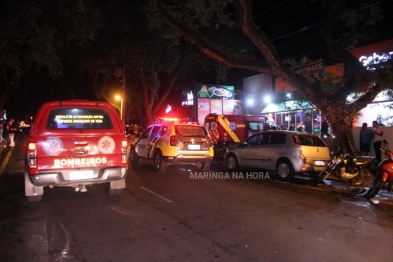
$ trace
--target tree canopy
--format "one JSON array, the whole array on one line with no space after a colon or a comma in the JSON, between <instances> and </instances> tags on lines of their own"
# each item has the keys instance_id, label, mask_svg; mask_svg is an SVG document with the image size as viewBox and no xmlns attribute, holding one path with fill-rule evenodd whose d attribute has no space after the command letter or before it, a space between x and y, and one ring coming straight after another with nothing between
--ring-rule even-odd
<instances>
[{"instance_id":1,"label":"tree canopy","mask_svg":"<svg viewBox=\"0 0 393 262\"><path fill-rule=\"evenodd\" d=\"M138 117L145 115L147 119L147 124L153 121L157 112L174 88L186 89L194 84L194 74L221 67L215 61L202 54L198 48L184 41L173 42L167 37L173 30L169 27L160 30L150 27L144 11L145 1L134 1L80 0L71 2L42 0L32 2L26 1L14 1L4 0L0 5L1 13L0 24L2 28L0 43L0 109L5 105L13 111L13 116L24 107L31 116L44 100L79 98L86 99L104 99L118 107L119 102L115 101L115 94L126 93L123 99L127 114L134 110ZM126 68L126 90L122 90L122 78L115 77L113 73L115 68Z\"/></svg>"},{"instance_id":2,"label":"tree canopy","mask_svg":"<svg viewBox=\"0 0 393 262\"><path fill-rule=\"evenodd\" d=\"M392 61L378 65L373 71L367 70L349 50L358 44L360 40L370 39L376 36L376 26L382 22L382 9L378 4L367 1L316 0L312 2L319 5L326 12L321 22L319 33L327 48L329 57L333 63L344 65L344 74L340 81L323 78L313 78L293 72L277 53L276 49L263 29L269 27L265 24L255 24L251 0L183 1L172 1L150 0L152 13L170 25L178 32L200 48L206 55L229 67L241 68L272 75L281 78L299 92L301 96L309 101L322 111L329 121L334 132L346 150L355 153L355 147L352 130L352 122L358 112L369 104L382 90L390 88L393 81ZM248 41L248 45L252 45L253 53L233 52L228 52L228 45L217 43L216 36L231 31L236 31L235 36L240 32ZM347 102L347 95L357 93L356 99L352 103ZM242 50L250 50L245 45ZM238 30L233 30L235 24Z\"/></svg>"}]
</instances>

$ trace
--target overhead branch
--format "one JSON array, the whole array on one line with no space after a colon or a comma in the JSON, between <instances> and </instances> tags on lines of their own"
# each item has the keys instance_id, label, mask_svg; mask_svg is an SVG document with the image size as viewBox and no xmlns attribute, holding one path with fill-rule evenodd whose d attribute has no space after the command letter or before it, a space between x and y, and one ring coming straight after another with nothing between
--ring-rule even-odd
<instances>
[{"instance_id":1,"label":"overhead branch","mask_svg":"<svg viewBox=\"0 0 393 262\"><path fill-rule=\"evenodd\" d=\"M245 35L252 41L255 46L263 55L270 66L279 69L281 68L278 56L273 45L269 42L264 34L259 29L255 24L252 19L252 14L251 7L248 0L237 0L237 4L238 16L241 28Z\"/></svg>"},{"instance_id":2,"label":"overhead branch","mask_svg":"<svg viewBox=\"0 0 393 262\"><path fill-rule=\"evenodd\" d=\"M205 38L194 29L185 25L179 21L176 20L166 9L163 5L160 0L153 0L156 5L156 14L162 19L193 42L208 56L227 66L246 69L274 75L275 72L266 67L261 61L255 60L240 58L236 56L222 51L212 44Z\"/></svg>"},{"instance_id":3,"label":"overhead branch","mask_svg":"<svg viewBox=\"0 0 393 262\"><path fill-rule=\"evenodd\" d=\"M373 101L376 97L384 88L382 85L376 84L357 100L356 101L353 105L356 109L355 111L357 112L364 108L365 107L371 102L369 101Z\"/></svg>"}]
</instances>

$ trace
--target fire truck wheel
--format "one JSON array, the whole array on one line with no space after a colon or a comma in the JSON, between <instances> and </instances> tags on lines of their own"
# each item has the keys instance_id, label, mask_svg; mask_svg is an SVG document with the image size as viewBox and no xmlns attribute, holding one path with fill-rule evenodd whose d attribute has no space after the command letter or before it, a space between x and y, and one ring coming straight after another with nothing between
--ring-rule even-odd
<instances>
[{"instance_id":1,"label":"fire truck wheel","mask_svg":"<svg viewBox=\"0 0 393 262\"><path fill-rule=\"evenodd\" d=\"M200 171L205 172L209 171L210 169L210 162L206 162L202 163L200 167Z\"/></svg>"},{"instance_id":2,"label":"fire truck wheel","mask_svg":"<svg viewBox=\"0 0 393 262\"><path fill-rule=\"evenodd\" d=\"M229 169L227 170L233 171L239 168L238 162L236 156L232 154L231 154L227 156L226 161L226 167Z\"/></svg>"},{"instance_id":3,"label":"fire truck wheel","mask_svg":"<svg viewBox=\"0 0 393 262\"><path fill-rule=\"evenodd\" d=\"M279 179L284 180L288 180L292 179L293 175L293 169L291 163L287 160L282 160L278 162L276 167L276 171L279 178Z\"/></svg>"},{"instance_id":4,"label":"fire truck wheel","mask_svg":"<svg viewBox=\"0 0 393 262\"><path fill-rule=\"evenodd\" d=\"M138 165L139 159L139 158L136 152L134 147L131 148L130 157L130 161L132 165L133 167L134 165L134 167Z\"/></svg>"},{"instance_id":5,"label":"fire truck wheel","mask_svg":"<svg viewBox=\"0 0 393 262\"><path fill-rule=\"evenodd\" d=\"M29 176L26 172L25 174L25 195L28 202L37 202L41 201L43 193L43 187L38 187L33 185L30 180Z\"/></svg>"},{"instance_id":6,"label":"fire truck wheel","mask_svg":"<svg viewBox=\"0 0 393 262\"><path fill-rule=\"evenodd\" d=\"M166 159L162 156L161 152L157 152L154 157L154 168L156 172L160 173L164 173L166 171L168 164Z\"/></svg>"}]
</instances>

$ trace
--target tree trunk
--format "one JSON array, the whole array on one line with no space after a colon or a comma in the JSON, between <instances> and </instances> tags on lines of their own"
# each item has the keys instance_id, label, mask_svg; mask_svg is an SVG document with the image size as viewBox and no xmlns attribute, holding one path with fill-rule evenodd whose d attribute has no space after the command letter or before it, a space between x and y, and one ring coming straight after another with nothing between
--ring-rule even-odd
<instances>
[{"instance_id":1,"label":"tree trunk","mask_svg":"<svg viewBox=\"0 0 393 262\"><path fill-rule=\"evenodd\" d=\"M336 122L332 122L331 125L332 131L339 143L340 148L341 152L350 154L354 156L356 156L356 150L353 132L352 121L351 123L347 123L343 121L340 121Z\"/></svg>"}]
</instances>

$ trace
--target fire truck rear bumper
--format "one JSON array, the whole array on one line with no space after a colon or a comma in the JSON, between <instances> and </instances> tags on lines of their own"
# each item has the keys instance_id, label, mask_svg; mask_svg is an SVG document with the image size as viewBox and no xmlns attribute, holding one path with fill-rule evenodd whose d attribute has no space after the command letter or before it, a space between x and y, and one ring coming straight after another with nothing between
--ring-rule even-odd
<instances>
[{"instance_id":1,"label":"fire truck rear bumper","mask_svg":"<svg viewBox=\"0 0 393 262\"><path fill-rule=\"evenodd\" d=\"M57 186L71 186L77 184L95 184L113 181L120 180L126 177L127 173L127 168L123 167L112 167L108 168L98 168L88 169L93 171L92 177L84 177L82 172L80 178L76 177L76 179L72 177L72 171L78 171L76 170L62 170L46 171L40 172L36 175L30 175L31 182L36 186L48 186L52 185ZM78 170L83 171L84 170Z\"/></svg>"}]
</instances>

